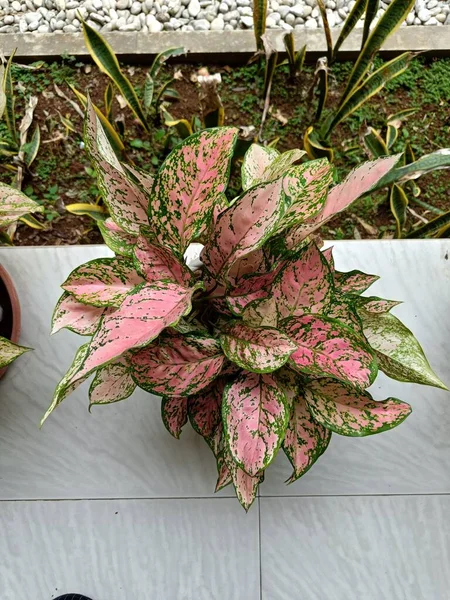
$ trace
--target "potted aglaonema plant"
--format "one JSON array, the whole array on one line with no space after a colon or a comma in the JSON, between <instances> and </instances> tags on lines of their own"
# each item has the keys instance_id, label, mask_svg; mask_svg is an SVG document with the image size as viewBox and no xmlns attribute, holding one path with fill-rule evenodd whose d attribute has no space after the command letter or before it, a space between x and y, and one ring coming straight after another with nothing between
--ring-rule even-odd
<instances>
[{"instance_id":1,"label":"potted aglaonema plant","mask_svg":"<svg viewBox=\"0 0 450 600\"><path fill-rule=\"evenodd\" d=\"M372 435L395 427L411 413L411 406L395 397L376 402L367 391L380 369L394 379L445 387L431 369L414 335L390 312L397 302L361 295L378 277L357 271L339 272L334 267L331 248L322 252L312 236L321 225L375 185L393 166L399 157L389 157L360 165L343 183L333 186L333 166L323 159L293 165L303 156L297 149L283 154L254 144L248 151L242 165L243 193L229 203L225 194L237 130L231 127L206 130L189 137L171 152L154 178L117 160L97 117L89 105L85 125L85 143L98 175L99 186L111 216L103 225L104 238L116 257L95 259L76 268L62 285L64 290L53 315L53 332L64 327L91 338L79 348L71 367L58 385L45 418L83 381L95 374L89 390L90 405L112 403L130 396L136 386L161 397L163 423L177 439L188 421L209 445L218 463L217 490L233 482L239 501L247 509L253 501L265 470L282 447L293 466L291 482L302 476L324 452L333 433L349 436ZM192 270L185 263L193 242L203 244L200 260Z\"/></svg>"},{"instance_id":2,"label":"potted aglaonema plant","mask_svg":"<svg viewBox=\"0 0 450 600\"><path fill-rule=\"evenodd\" d=\"M4 373L7 366L16 358L29 349L18 345L21 320L19 299L12 280L5 268L0 263L0 378ZM29 213L41 211L42 207L19 191L0 182L0 243L12 245L11 229L19 218Z\"/></svg>"}]
</instances>

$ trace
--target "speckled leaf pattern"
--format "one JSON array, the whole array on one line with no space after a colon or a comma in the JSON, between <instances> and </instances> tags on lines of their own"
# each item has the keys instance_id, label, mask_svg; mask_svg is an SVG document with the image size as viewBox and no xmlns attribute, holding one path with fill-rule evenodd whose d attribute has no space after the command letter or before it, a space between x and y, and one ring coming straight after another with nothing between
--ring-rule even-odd
<instances>
[{"instance_id":1,"label":"speckled leaf pattern","mask_svg":"<svg viewBox=\"0 0 450 600\"><path fill-rule=\"evenodd\" d=\"M327 197L329 187L332 183L333 179L333 169L329 162L325 159L320 159L309 161L301 165L290 168L285 174L283 181L283 188L285 193L289 200L290 207L287 211L280 225L280 229L285 229L299 223L315 217L322 208Z\"/></svg>"},{"instance_id":2,"label":"speckled leaf pattern","mask_svg":"<svg viewBox=\"0 0 450 600\"><path fill-rule=\"evenodd\" d=\"M276 149L266 147L256 144L252 144L245 154L241 169L242 189L245 191L262 181L264 172L276 158L280 156L280 154Z\"/></svg>"},{"instance_id":3,"label":"speckled leaf pattern","mask_svg":"<svg viewBox=\"0 0 450 600\"><path fill-rule=\"evenodd\" d=\"M166 396L184 396L195 394L210 384L220 373L225 358L219 343L216 339L198 334L189 333L184 335L178 334L166 336L155 343L137 352L132 358L133 378L139 386L147 391Z\"/></svg>"},{"instance_id":4,"label":"speckled leaf pattern","mask_svg":"<svg viewBox=\"0 0 450 600\"><path fill-rule=\"evenodd\" d=\"M406 381L433 386L444 389L448 389L436 375L429 364L421 347L411 331L393 315L388 313L375 314L364 311L359 312L363 322L364 333L371 347L375 350L380 369L388 376L400 381Z\"/></svg>"},{"instance_id":5,"label":"speckled leaf pattern","mask_svg":"<svg viewBox=\"0 0 450 600\"><path fill-rule=\"evenodd\" d=\"M215 489L216 493L227 486L233 482L232 476L229 468L225 461L222 457L218 457L217 462L218 472L218 476Z\"/></svg>"},{"instance_id":6,"label":"speckled leaf pattern","mask_svg":"<svg viewBox=\"0 0 450 600\"><path fill-rule=\"evenodd\" d=\"M363 334L362 322L357 312L355 301L350 297L343 295L336 295L332 303L326 312L326 316L330 319L336 319L341 323L350 327L360 334Z\"/></svg>"},{"instance_id":7,"label":"speckled leaf pattern","mask_svg":"<svg viewBox=\"0 0 450 600\"><path fill-rule=\"evenodd\" d=\"M166 280L175 282L188 287L192 279L192 275L188 268L183 264L167 249L149 240L145 237L141 235L138 239L134 251L136 269L150 283Z\"/></svg>"},{"instance_id":8,"label":"speckled leaf pattern","mask_svg":"<svg viewBox=\"0 0 450 600\"><path fill-rule=\"evenodd\" d=\"M377 362L373 353L363 337L357 334L350 328L335 320L329 319L321 315L305 315L301 317L295 317L288 320L284 327L286 332L297 344L298 348L291 356L289 361L298 371L318 377L334 377L362 389L372 384L377 374Z\"/></svg>"},{"instance_id":9,"label":"speckled leaf pattern","mask_svg":"<svg viewBox=\"0 0 450 600\"><path fill-rule=\"evenodd\" d=\"M362 296L357 298L356 305L357 309L362 308L366 311L370 313L386 313L403 302L399 301L389 300L373 296L374 297L364 297Z\"/></svg>"},{"instance_id":10,"label":"speckled leaf pattern","mask_svg":"<svg viewBox=\"0 0 450 600\"><path fill-rule=\"evenodd\" d=\"M286 396L290 407L290 415L282 447L293 468L293 472L287 483L292 483L307 472L328 447L332 432L319 423L315 422L310 413L305 399L303 390L296 376L289 369L284 369L277 375L277 379Z\"/></svg>"},{"instance_id":11,"label":"speckled leaf pattern","mask_svg":"<svg viewBox=\"0 0 450 600\"><path fill-rule=\"evenodd\" d=\"M282 190L283 180L279 179L273 182L262 184L249 190L240 196L219 218L213 235L206 245L202 253L202 259L209 273L226 275L232 264L251 252L261 247L275 230L285 211L285 198Z\"/></svg>"},{"instance_id":12,"label":"speckled leaf pattern","mask_svg":"<svg viewBox=\"0 0 450 600\"><path fill-rule=\"evenodd\" d=\"M30 348L23 347L16 344L5 338L0 336L0 368L7 366L24 353L30 350Z\"/></svg>"},{"instance_id":13,"label":"speckled leaf pattern","mask_svg":"<svg viewBox=\"0 0 450 600\"><path fill-rule=\"evenodd\" d=\"M277 307L275 299L274 300L273 296L262 300L253 302L246 307L242 316L245 323L253 327L276 327L278 322Z\"/></svg>"},{"instance_id":14,"label":"speckled leaf pattern","mask_svg":"<svg viewBox=\"0 0 450 600\"><path fill-rule=\"evenodd\" d=\"M173 437L179 439L183 427L187 422L187 407L188 399L185 397L179 397L175 396L168 398L166 397L162 398L161 405L161 413L163 422L166 428Z\"/></svg>"},{"instance_id":15,"label":"speckled leaf pattern","mask_svg":"<svg viewBox=\"0 0 450 600\"><path fill-rule=\"evenodd\" d=\"M66 328L80 335L93 335L99 324L105 309L101 307L90 306L82 303L77 300L67 292L64 292L58 301L52 317L52 328L51 333L53 334L62 329Z\"/></svg>"},{"instance_id":16,"label":"speckled leaf pattern","mask_svg":"<svg viewBox=\"0 0 450 600\"><path fill-rule=\"evenodd\" d=\"M248 475L255 476L273 460L279 448L285 433L289 414L285 396L278 386L272 375L244 372L231 383L226 386L223 398L222 412L227 442L232 456L237 463Z\"/></svg>"},{"instance_id":17,"label":"speckled leaf pattern","mask_svg":"<svg viewBox=\"0 0 450 600\"><path fill-rule=\"evenodd\" d=\"M276 277L283 267L285 263L281 263L270 271L262 274L248 275L242 277L226 298L228 304L235 315L241 316L244 310L248 304L256 300L264 299L269 295L272 284Z\"/></svg>"},{"instance_id":18,"label":"speckled leaf pattern","mask_svg":"<svg viewBox=\"0 0 450 600\"><path fill-rule=\"evenodd\" d=\"M232 152L237 136L237 129L229 127L201 131L189 137L173 150L164 162L156 176L149 207L152 226L157 232L157 240L177 253L182 254L189 244L207 230L211 220L216 196L225 190L228 183Z\"/></svg>"},{"instance_id":19,"label":"speckled leaf pattern","mask_svg":"<svg viewBox=\"0 0 450 600\"><path fill-rule=\"evenodd\" d=\"M403 422L411 412L411 407L406 403L394 398L389 398L383 401L375 401L368 392L358 392L352 388L332 380L320 380L308 383L305 389L305 395L309 409L315 421L326 427L332 431L341 435L356 437L367 436L389 430Z\"/></svg>"},{"instance_id":20,"label":"speckled leaf pattern","mask_svg":"<svg viewBox=\"0 0 450 600\"><path fill-rule=\"evenodd\" d=\"M335 272L335 276L336 286L341 293L359 294L365 291L374 283L379 279L379 276L364 273L358 270L354 270L349 272Z\"/></svg>"},{"instance_id":21,"label":"speckled leaf pattern","mask_svg":"<svg viewBox=\"0 0 450 600\"><path fill-rule=\"evenodd\" d=\"M297 149L293 149L285 152L276 157L265 169L262 176L261 181L269 181L277 178L285 174L288 169L296 162L302 158L306 153L305 151Z\"/></svg>"},{"instance_id":22,"label":"speckled leaf pattern","mask_svg":"<svg viewBox=\"0 0 450 600\"><path fill-rule=\"evenodd\" d=\"M74 360L72 364L67 372L58 384L55 390L52 401L49 407L41 420L41 427L56 407L82 383L86 380L90 373L86 372L81 377L79 374L88 353L90 344L86 343L77 350Z\"/></svg>"},{"instance_id":23,"label":"speckled leaf pattern","mask_svg":"<svg viewBox=\"0 0 450 600\"><path fill-rule=\"evenodd\" d=\"M36 212L41 212L45 209L20 191L3 183L0 182L0 227L6 227L26 214Z\"/></svg>"},{"instance_id":24,"label":"speckled leaf pattern","mask_svg":"<svg viewBox=\"0 0 450 600\"><path fill-rule=\"evenodd\" d=\"M133 235L138 235L140 226L148 225L147 207L150 190L146 194L135 184L131 180L115 154L89 99L88 101L85 123L85 144L97 173L98 184L104 200L109 210L112 220L126 232Z\"/></svg>"},{"instance_id":25,"label":"speckled leaf pattern","mask_svg":"<svg viewBox=\"0 0 450 600\"><path fill-rule=\"evenodd\" d=\"M225 386L225 378L221 377L212 382L208 387L204 389L198 394L189 397L188 404L188 413L191 424L194 430L204 438L209 439L213 436L221 422L221 410L223 393Z\"/></svg>"},{"instance_id":26,"label":"speckled leaf pattern","mask_svg":"<svg viewBox=\"0 0 450 600\"><path fill-rule=\"evenodd\" d=\"M333 290L333 278L328 265L317 246L311 244L299 253L299 258L288 262L275 281L272 290L273 296L276 302L279 319L309 313L323 312L325 308L329 303Z\"/></svg>"},{"instance_id":27,"label":"speckled leaf pattern","mask_svg":"<svg viewBox=\"0 0 450 600\"><path fill-rule=\"evenodd\" d=\"M248 511L257 496L258 488L264 477L263 471L252 477L241 468L240 468L226 451L224 454L225 461L229 469L238 500L244 509Z\"/></svg>"},{"instance_id":28,"label":"speckled leaf pattern","mask_svg":"<svg viewBox=\"0 0 450 600\"><path fill-rule=\"evenodd\" d=\"M120 227L110 218L109 218L104 221L97 221L97 225L99 228L104 241L109 248L116 254L131 258L133 255L133 249L137 239L136 235L129 234Z\"/></svg>"},{"instance_id":29,"label":"speckled leaf pattern","mask_svg":"<svg viewBox=\"0 0 450 600\"><path fill-rule=\"evenodd\" d=\"M228 359L245 369L258 373L270 373L282 367L297 348L296 344L285 334L274 328L262 327L256 328L237 322L226 329L219 339L223 350Z\"/></svg>"},{"instance_id":30,"label":"speckled leaf pattern","mask_svg":"<svg viewBox=\"0 0 450 600\"><path fill-rule=\"evenodd\" d=\"M267 267L267 261L263 249L260 248L247 254L235 262L230 269L228 276L229 282L237 286L245 275L249 275L266 271Z\"/></svg>"},{"instance_id":31,"label":"speckled leaf pattern","mask_svg":"<svg viewBox=\"0 0 450 600\"><path fill-rule=\"evenodd\" d=\"M129 353L126 353L114 361L98 369L92 382L89 391L90 406L101 404L110 404L127 398L134 392L136 385L131 376L130 370Z\"/></svg>"},{"instance_id":32,"label":"speckled leaf pattern","mask_svg":"<svg viewBox=\"0 0 450 600\"><path fill-rule=\"evenodd\" d=\"M118 310L112 314L104 317L90 344L88 355L82 369L81 375L88 373L120 356L129 349L141 347L148 344L154 339L167 327L176 324L179 319L191 311L191 297L195 288L187 289L173 283L160 283L156 285L146 284L139 286L128 295Z\"/></svg>"},{"instance_id":33,"label":"speckled leaf pattern","mask_svg":"<svg viewBox=\"0 0 450 600\"><path fill-rule=\"evenodd\" d=\"M132 262L125 258L110 258L95 259L76 268L68 277L61 287L81 302L99 307L112 306L119 306L129 292L144 281L135 270Z\"/></svg>"}]
</instances>

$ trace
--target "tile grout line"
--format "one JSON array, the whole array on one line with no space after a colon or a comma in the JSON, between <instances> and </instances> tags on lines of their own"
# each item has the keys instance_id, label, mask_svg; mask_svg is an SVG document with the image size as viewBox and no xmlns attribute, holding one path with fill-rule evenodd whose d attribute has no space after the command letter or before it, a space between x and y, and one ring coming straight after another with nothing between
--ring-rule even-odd
<instances>
[{"instance_id":1,"label":"tile grout line","mask_svg":"<svg viewBox=\"0 0 450 600\"><path fill-rule=\"evenodd\" d=\"M149 496L111 497L107 496L103 497L99 496L95 497L54 498L0 498L0 503L11 502L62 502L101 501L140 501L175 500L173 501L186 500L197 500L220 501L236 499L234 496L223 496L219 497L203 496ZM450 492L430 492L428 493L406 493L384 494L332 494L323 495L315 494L283 495L264 495L258 497L258 505L260 505L260 500L269 499L287 499L316 498L320 499L339 498L368 498L391 497L415 497L438 496L450 496Z\"/></svg>"},{"instance_id":2,"label":"tile grout line","mask_svg":"<svg viewBox=\"0 0 450 600\"><path fill-rule=\"evenodd\" d=\"M264 599L263 598L262 575L262 547L261 524L261 497L258 493L258 530L259 552L259 592L260 590L259 596L260 600Z\"/></svg>"}]
</instances>

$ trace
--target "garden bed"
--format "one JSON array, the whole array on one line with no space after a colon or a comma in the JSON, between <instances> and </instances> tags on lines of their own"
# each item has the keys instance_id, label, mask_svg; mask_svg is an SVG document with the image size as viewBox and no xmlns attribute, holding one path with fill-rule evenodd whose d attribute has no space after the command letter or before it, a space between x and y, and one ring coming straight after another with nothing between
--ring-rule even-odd
<instances>
[{"instance_id":1,"label":"garden bed","mask_svg":"<svg viewBox=\"0 0 450 600\"><path fill-rule=\"evenodd\" d=\"M39 96L34 120L40 125L42 142L38 155L24 181L23 190L45 206L45 214L37 217L45 224L46 230L34 230L20 224L15 237L16 245L49 245L94 243L102 241L94 220L67 213L63 206L77 202L95 202L98 196L95 178L82 144L82 119L69 102L58 94L58 90L71 99L75 99L66 82L70 82L83 92L88 91L93 101L101 107L108 78L98 72L95 66L80 64L73 58L32 70L14 67L13 76L18 97L16 113L23 114L24 99L31 94ZM408 138L417 157L450 145L450 116L448 105L450 98L450 59L435 59L417 58L407 72L386 86L385 90L336 130L333 140L338 172L340 177L366 157L359 141L359 133L366 124L382 130L388 116L405 108L417 107L417 112L404 123L392 151L401 153ZM264 130L264 139L270 141L279 138L277 149L284 150L302 146L302 135L311 122L315 107L314 103L305 102L312 80L313 67L308 65L295 81L289 81L284 67L277 69L271 99L272 109ZM220 91L225 111L225 124L259 128L261 115L263 77L256 65L233 67L209 65L210 74L218 72L223 76ZM385 192L360 200L350 211L330 222L322 234L329 238L363 238L392 237L395 229ZM125 123L126 159L153 173L176 141L175 131L166 129L155 114L152 131L148 135L133 119L127 107L122 109L115 98L113 113ZM178 74L173 86L181 96L169 107L173 117L189 119L199 114L199 91L194 79L200 65L171 64L165 70L164 78ZM433 206L435 210L450 210L449 172L444 169L425 176L418 181L422 192L417 200ZM352 63L339 63L333 67L333 77L330 82L329 106L335 105ZM409 222L413 225L436 216L430 209L413 201ZM147 67L125 67L125 71L137 89L141 93ZM0 181L10 183L11 175L5 168L8 159L0 159ZM237 193L240 187L238 164L232 174L232 189Z\"/></svg>"}]
</instances>

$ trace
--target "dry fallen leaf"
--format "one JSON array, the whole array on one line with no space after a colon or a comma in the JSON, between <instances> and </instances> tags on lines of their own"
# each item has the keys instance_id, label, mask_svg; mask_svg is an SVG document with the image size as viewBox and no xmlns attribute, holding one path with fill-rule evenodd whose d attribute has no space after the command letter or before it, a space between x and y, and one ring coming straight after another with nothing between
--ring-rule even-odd
<instances>
[{"instance_id":1,"label":"dry fallen leaf","mask_svg":"<svg viewBox=\"0 0 450 600\"><path fill-rule=\"evenodd\" d=\"M287 118L283 115L279 109L278 109L272 114L273 118L274 118L280 122L283 126L287 125L288 121L288 118Z\"/></svg>"},{"instance_id":2,"label":"dry fallen leaf","mask_svg":"<svg viewBox=\"0 0 450 600\"><path fill-rule=\"evenodd\" d=\"M119 94L118 94L115 96L118 103L119 103L120 109L122 109L126 108L127 104L126 99L125 101L124 97Z\"/></svg>"},{"instance_id":3,"label":"dry fallen leaf","mask_svg":"<svg viewBox=\"0 0 450 600\"><path fill-rule=\"evenodd\" d=\"M369 235L376 236L378 235L378 230L367 222L358 216L356 215L352 215L358 222Z\"/></svg>"}]
</instances>

